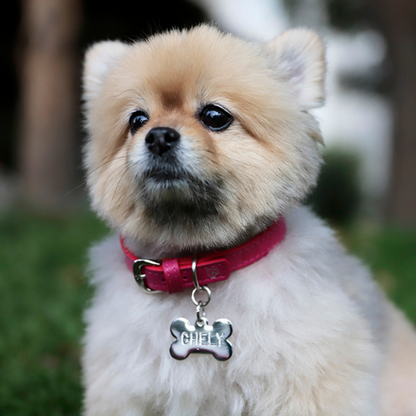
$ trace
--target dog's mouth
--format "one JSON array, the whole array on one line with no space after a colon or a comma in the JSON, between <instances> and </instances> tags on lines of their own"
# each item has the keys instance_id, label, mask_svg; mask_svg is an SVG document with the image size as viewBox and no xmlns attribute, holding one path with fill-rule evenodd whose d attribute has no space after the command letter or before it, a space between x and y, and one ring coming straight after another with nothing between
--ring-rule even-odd
<instances>
[{"instance_id":1,"label":"dog's mouth","mask_svg":"<svg viewBox=\"0 0 416 416\"><path fill-rule=\"evenodd\" d=\"M191 173L182 167L170 166L164 166L152 167L144 172L139 183L140 194L140 198L146 208L149 215L157 222L167 224L197 221L218 214L224 202L224 188L223 180L219 177L214 177L206 179Z\"/></svg>"},{"instance_id":2,"label":"dog's mouth","mask_svg":"<svg viewBox=\"0 0 416 416\"><path fill-rule=\"evenodd\" d=\"M193 174L187 170L181 167L169 166L159 166L150 168L144 172L140 181L140 187L149 198L153 194L152 199L156 200L160 198L165 199L166 198L185 201L197 201L204 200L205 204L210 199L214 201L218 199L218 194L220 194L222 189L223 182L219 177L209 178L203 178L198 175Z\"/></svg>"},{"instance_id":3,"label":"dog's mouth","mask_svg":"<svg viewBox=\"0 0 416 416\"><path fill-rule=\"evenodd\" d=\"M146 181L151 181L155 183L165 184L169 184L169 183L173 184L178 181L187 181L188 178L190 178L190 174L186 171L184 169L180 169L176 167L168 166L160 166L162 167L153 168L146 170L143 175L143 179Z\"/></svg>"}]
</instances>

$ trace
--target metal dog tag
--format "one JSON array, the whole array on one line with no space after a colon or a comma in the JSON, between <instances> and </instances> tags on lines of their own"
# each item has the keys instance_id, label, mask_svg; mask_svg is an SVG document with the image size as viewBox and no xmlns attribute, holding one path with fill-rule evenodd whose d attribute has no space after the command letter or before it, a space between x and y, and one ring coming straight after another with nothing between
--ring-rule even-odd
<instances>
[{"instance_id":1,"label":"metal dog tag","mask_svg":"<svg viewBox=\"0 0 416 416\"><path fill-rule=\"evenodd\" d=\"M190 353L211 353L217 360L222 361L228 360L232 354L232 345L227 339L232 333L232 326L231 322L225 319L220 319L214 322L212 326L208 325L207 319L203 317L199 320L197 319L193 327L188 320L184 318L179 318L173 321L170 328L172 335L177 339L171 344L170 353L173 358L180 360L187 358Z\"/></svg>"},{"instance_id":2,"label":"metal dog tag","mask_svg":"<svg viewBox=\"0 0 416 416\"><path fill-rule=\"evenodd\" d=\"M178 360L182 360L188 357L190 353L211 353L217 360L222 361L228 360L232 354L232 344L226 339L231 336L233 331L231 321L224 319L220 319L216 321L210 326L206 317L204 308L207 306L211 298L211 290L206 286L200 286L198 282L197 273L197 259L195 256L192 263L193 280L195 288L192 290L191 299L196 307L196 312L197 318L195 322L195 326L192 326L188 320L184 318L179 318L173 321L170 328L171 334L177 339L170 345L170 353L172 357ZM207 297L205 301L197 300L195 296L198 292L205 292Z\"/></svg>"}]
</instances>

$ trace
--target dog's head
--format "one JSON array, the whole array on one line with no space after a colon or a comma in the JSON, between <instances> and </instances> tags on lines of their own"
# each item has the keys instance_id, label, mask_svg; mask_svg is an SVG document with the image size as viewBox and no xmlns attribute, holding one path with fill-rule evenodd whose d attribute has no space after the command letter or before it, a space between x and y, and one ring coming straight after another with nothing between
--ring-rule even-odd
<instances>
[{"instance_id":1,"label":"dog's head","mask_svg":"<svg viewBox=\"0 0 416 416\"><path fill-rule=\"evenodd\" d=\"M251 232L265 228L287 209L302 201L316 181L321 161L317 146L321 138L317 123L308 110L323 105L325 64L323 43L314 32L302 29L288 31L267 44L248 42L221 32L211 26L201 26L188 31L174 31L152 37L146 41L129 44L118 42L104 42L96 44L87 52L84 73L84 91L87 127L89 138L85 148L85 160L89 188L95 210L125 235L154 245L167 244L182 249L231 245Z\"/></svg>"}]
</instances>

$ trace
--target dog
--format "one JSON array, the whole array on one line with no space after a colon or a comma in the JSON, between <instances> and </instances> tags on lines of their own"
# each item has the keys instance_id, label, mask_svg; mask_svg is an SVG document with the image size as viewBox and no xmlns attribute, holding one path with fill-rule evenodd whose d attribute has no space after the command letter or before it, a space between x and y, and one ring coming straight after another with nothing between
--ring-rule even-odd
<instances>
[{"instance_id":1,"label":"dog","mask_svg":"<svg viewBox=\"0 0 416 416\"><path fill-rule=\"evenodd\" d=\"M83 77L87 138L84 158L92 207L117 233L91 249L90 276L96 291L86 317L83 362L86 415L136 416L143 415L198 416L218 415L341 416L416 416L416 334L408 321L387 300L363 264L344 250L329 227L301 204L316 183L322 160L319 147L322 139L317 121L309 111L324 104L326 63L324 41L313 31L301 28L286 31L268 43L247 41L223 32L207 24L188 30L175 30L129 44L110 40L94 44L86 53Z\"/></svg>"}]
</instances>

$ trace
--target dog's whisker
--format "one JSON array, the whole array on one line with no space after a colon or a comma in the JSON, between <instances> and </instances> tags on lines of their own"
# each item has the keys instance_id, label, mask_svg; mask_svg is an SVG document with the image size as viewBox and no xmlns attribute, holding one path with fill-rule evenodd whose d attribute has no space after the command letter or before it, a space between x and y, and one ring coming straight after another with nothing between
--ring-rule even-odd
<instances>
[{"instance_id":1,"label":"dog's whisker","mask_svg":"<svg viewBox=\"0 0 416 416\"><path fill-rule=\"evenodd\" d=\"M134 89L128 89L120 93L113 96L112 98L115 99L129 92L134 92L138 95L140 94Z\"/></svg>"},{"instance_id":2,"label":"dog's whisker","mask_svg":"<svg viewBox=\"0 0 416 416\"><path fill-rule=\"evenodd\" d=\"M102 163L87 174L87 177L90 176L99 169L108 164L111 163L116 160L125 158L124 154L123 156L114 157L110 156L106 158L107 160L106 161ZM110 160L107 159L109 159L110 157Z\"/></svg>"},{"instance_id":3,"label":"dog's whisker","mask_svg":"<svg viewBox=\"0 0 416 416\"><path fill-rule=\"evenodd\" d=\"M120 178L118 182L113 195L111 203L112 201L113 203L114 198L116 194L121 181L122 181L123 178L128 171L129 167L127 166Z\"/></svg>"},{"instance_id":4,"label":"dog's whisker","mask_svg":"<svg viewBox=\"0 0 416 416\"><path fill-rule=\"evenodd\" d=\"M71 194L80 188L86 185L86 183L88 182L84 181L83 182L72 189L63 195L64 198Z\"/></svg>"},{"instance_id":5,"label":"dog's whisker","mask_svg":"<svg viewBox=\"0 0 416 416\"><path fill-rule=\"evenodd\" d=\"M121 171L119 170L125 168L128 169L128 168L124 162L123 164L119 165L113 169L105 179L105 180L107 191L103 196L104 199L106 199L109 195L112 191L113 192L114 187L110 186L113 181L114 176L118 174Z\"/></svg>"},{"instance_id":6,"label":"dog's whisker","mask_svg":"<svg viewBox=\"0 0 416 416\"><path fill-rule=\"evenodd\" d=\"M85 176L88 178L90 176L99 169L112 162L115 160L120 159L125 157L123 156L112 158L110 157L112 156L108 157L105 159L111 158L111 160L107 160L107 161L101 164L97 167L91 171ZM84 180L83 182L72 189L62 196L65 197L69 195L87 184L87 180Z\"/></svg>"}]
</instances>

